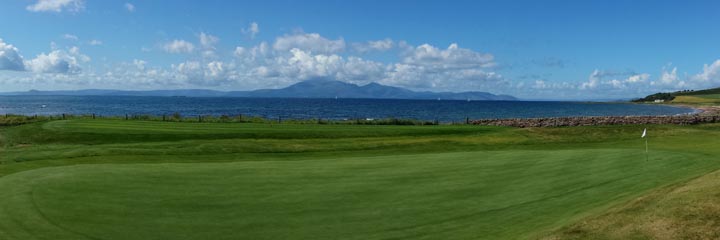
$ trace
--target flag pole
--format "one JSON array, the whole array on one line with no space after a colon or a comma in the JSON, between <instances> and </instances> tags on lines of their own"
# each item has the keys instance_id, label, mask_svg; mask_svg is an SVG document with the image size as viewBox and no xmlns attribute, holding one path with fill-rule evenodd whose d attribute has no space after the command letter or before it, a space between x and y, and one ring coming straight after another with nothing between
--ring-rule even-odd
<instances>
[{"instance_id":1,"label":"flag pole","mask_svg":"<svg viewBox=\"0 0 720 240\"><path fill-rule=\"evenodd\" d=\"M648 142L647 138L645 138L646 148L646 155L645 153L646 157L646 163L648 160Z\"/></svg>"},{"instance_id":2,"label":"flag pole","mask_svg":"<svg viewBox=\"0 0 720 240\"><path fill-rule=\"evenodd\" d=\"M642 133L641 138L644 138L645 139L645 143L646 149L645 148L646 163L648 160L648 143L647 128L645 128Z\"/></svg>"}]
</instances>

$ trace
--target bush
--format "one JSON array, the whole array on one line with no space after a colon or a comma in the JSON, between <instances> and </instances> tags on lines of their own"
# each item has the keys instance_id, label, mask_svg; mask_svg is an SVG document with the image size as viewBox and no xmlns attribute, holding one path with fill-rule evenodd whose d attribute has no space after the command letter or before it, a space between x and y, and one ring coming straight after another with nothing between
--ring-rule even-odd
<instances>
[{"instance_id":1,"label":"bush","mask_svg":"<svg viewBox=\"0 0 720 240\"><path fill-rule=\"evenodd\" d=\"M19 125L36 122L48 120L48 117L42 116L33 116L13 115L8 114L0 116L0 126L12 126Z\"/></svg>"}]
</instances>

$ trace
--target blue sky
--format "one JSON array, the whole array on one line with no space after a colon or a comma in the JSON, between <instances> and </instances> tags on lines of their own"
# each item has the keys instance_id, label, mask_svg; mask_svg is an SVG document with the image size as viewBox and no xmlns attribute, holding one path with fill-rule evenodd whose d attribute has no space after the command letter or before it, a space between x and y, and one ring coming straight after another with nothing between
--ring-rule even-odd
<instances>
[{"instance_id":1,"label":"blue sky","mask_svg":"<svg viewBox=\"0 0 720 240\"><path fill-rule=\"evenodd\" d=\"M655 92L720 86L720 32L716 26L720 21L720 2L714 1L355 1L178 1L14 0L3 2L0 16L0 91L106 88L121 89L164 89L197 88L224 90L242 90L283 87L303 80L319 78L362 84L373 82L419 90L444 91L483 91L513 95L529 99L606 99L635 97Z\"/></svg>"}]
</instances>

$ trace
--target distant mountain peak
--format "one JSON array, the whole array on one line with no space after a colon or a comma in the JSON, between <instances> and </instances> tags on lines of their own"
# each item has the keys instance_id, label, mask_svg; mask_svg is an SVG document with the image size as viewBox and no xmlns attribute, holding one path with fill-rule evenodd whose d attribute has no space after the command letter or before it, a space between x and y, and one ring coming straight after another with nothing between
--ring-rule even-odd
<instances>
[{"instance_id":1,"label":"distant mountain peak","mask_svg":"<svg viewBox=\"0 0 720 240\"><path fill-rule=\"evenodd\" d=\"M291 98L295 97L306 98L366 98L389 99L431 99L458 100L518 100L514 97L506 95L496 95L485 92L462 92L458 93L448 92L417 92L403 88L383 85L376 82L372 82L361 86L356 84L322 78L317 78L296 83L285 88L277 89L267 89L244 92L233 92L232 96L253 97L284 97Z\"/></svg>"}]
</instances>

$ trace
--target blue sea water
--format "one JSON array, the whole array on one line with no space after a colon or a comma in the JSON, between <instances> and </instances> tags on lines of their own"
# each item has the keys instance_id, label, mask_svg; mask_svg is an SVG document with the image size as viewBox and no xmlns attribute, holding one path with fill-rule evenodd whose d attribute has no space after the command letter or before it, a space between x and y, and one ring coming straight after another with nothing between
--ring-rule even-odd
<instances>
[{"instance_id":1,"label":"blue sea water","mask_svg":"<svg viewBox=\"0 0 720 240\"><path fill-rule=\"evenodd\" d=\"M46 115L73 114L95 114L103 116L143 115L158 115L179 113L185 116L212 115L230 115L259 116L269 118L285 118L304 119L321 118L325 119L392 118L427 120L436 120L444 122L461 121L467 119L557 117L568 116L617 116L640 115L672 115L692 113L693 109L659 105L650 105L619 103L516 101L464 101L442 100L399 100L377 99L301 99L279 98L237 98L215 97L147 97L125 96L0 96L0 114Z\"/></svg>"}]
</instances>

